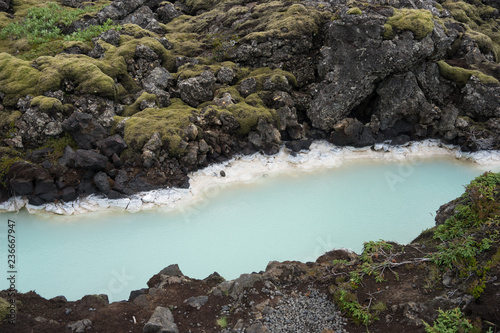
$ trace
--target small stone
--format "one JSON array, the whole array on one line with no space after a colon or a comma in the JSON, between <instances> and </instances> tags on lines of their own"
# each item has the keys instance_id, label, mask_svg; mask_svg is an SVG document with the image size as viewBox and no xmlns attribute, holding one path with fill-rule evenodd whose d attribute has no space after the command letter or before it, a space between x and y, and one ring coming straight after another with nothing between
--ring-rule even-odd
<instances>
[{"instance_id":1,"label":"small stone","mask_svg":"<svg viewBox=\"0 0 500 333\"><path fill-rule=\"evenodd\" d=\"M179 267L178 264L173 264L168 266L159 272L159 274L163 274L169 276L180 276L178 277L184 276Z\"/></svg>"},{"instance_id":2,"label":"small stone","mask_svg":"<svg viewBox=\"0 0 500 333\"><path fill-rule=\"evenodd\" d=\"M208 302L208 296L198 296L196 297L191 297L185 300L182 302L190 306L199 310L200 308Z\"/></svg>"}]
</instances>

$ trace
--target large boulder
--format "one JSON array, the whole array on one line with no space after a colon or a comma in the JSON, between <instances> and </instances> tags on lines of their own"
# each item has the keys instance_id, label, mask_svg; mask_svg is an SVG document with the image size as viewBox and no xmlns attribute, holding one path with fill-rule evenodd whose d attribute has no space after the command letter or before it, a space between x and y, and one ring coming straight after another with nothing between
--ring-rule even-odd
<instances>
[{"instance_id":1,"label":"large boulder","mask_svg":"<svg viewBox=\"0 0 500 333\"><path fill-rule=\"evenodd\" d=\"M385 23L390 13L380 14L373 11L365 15L342 15L340 19L330 22L326 30L325 46L321 50L321 58L318 68L319 75L324 79L319 85L307 114L315 127L325 130L331 130L338 121L348 116L352 110L373 93L378 83L394 73L404 73L426 59L433 60L442 55L454 39L454 35L449 37L445 34L444 29L440 24L435 23L433 31L418 41L412 32L406 30L397 35L392 39L384 39ZM457 33L452 28L448 33Z\"/></svg>"},{"instance_id":2,"label":"large boulder","mask_svg":"<svg viewBox=\"0 0 500 333\"><path fill-rule=\"evenodd\" d=\"M376 90L380 98L378 106L375 112L380 122L380 129L384 131L394 126L397 120L404 119L411 124L416 124L429 113L433 112L432 106L427 100L424 94L421 90L415 76L411 71L406 73L394 75L384 81Z\"/></svg>"},{"instance_id":3,"label":"large boulder","mask_svg":"<svg viewBox=\"0 0 500 333\"><path fill-rule=\"evenodd\" d=\"M143 332L146 333L179 333L179 331L176 324L175 324L173 315L169 309L164 307L158 306L155 310L150 318L143 328Z\"/></svg>"},{"instance_id":4,"label":"large boulder","mask_svg":"<svg viewBox=\"0 0 500 333\"><path fill-rule=\"evenodd\" d=\"M162 2L161 6L157 9L156 14L158 15L158 19L163 23L165 24L169 22L181 14L178 12L173 4L169 2Z\"/></svg>"},{"instance_id":5,"label":"large boulder","mask_svg":"<svg viewBox=\"0 0 500 333\"><path fill-rule=\"evenodd\" d=\"M78 149L75 154L75 166L81 168L95 170L102 170L106 168L108 160L106 157L100 154L93 151L89 150Z\"/></svg>"},{"instance_id":6,"label":"large boulder","mask_svg":"<svg viewBox=\"0 0 500 333\"><path fill-rule=\"evenodd\" d=\"M107 174L101 171L96 174L93 179L96 186L102 193L107 194L108 194L111 189L111 185L108 177Z\"/></svg>"},{"instance_id":7,"label":"large boulder","mask_svg":"<svg viewBox=\"0 0 500 333\"><path fill-rule=\"evenodd\" d=\"M337 123L334 127L334 130L331 134L331 141L335 144L341 146L349 146L360 147L369 146L375 143L375 139L372 134L371 129L365 126L359 121L357 119L347 118Z\"/></svg>"},{"instance_id":8,"label":"large boulder","mask_svg":"<svg viewBox=\"0 0 500 333\"><path fill-rule=\"evenodd\" d=\"M10 0L0 0L0 11L5 12L9 9L10 5Z\"/></svg>"},{"instance_id":9,"label":"large boulder","mask_svg":"<svg viewBox=\"0 0 500 333\"><path fill-rule=\"evenodd\" d=\"M211 101L213 98L214 83L215 85L216 80L213 74L209 71L204 71L201 75L181 81L178 85L181 98L183 101L193 107L196 107L200 104L207 101Z\"/></svg>"},{"instance_id":10,"label":"large boulder","mask_svg":"<svg viewBox=\"0 0 500 333\"><path fill-rule=\"evenodd\" d=\"M485 121L489 118L496 118L500 117L500 86L488 86L481 83L476 79L470 79L462 90L463 96L463 105L466 115L477 121Z\"/></svg>"},{"instance_id":11,"label":"large boulder","mask_svg":"<svg viewBox=\"0 0 500 333\"><path fill-rule=\"evenodd\" d=\"M154 93L158 90L165 90L173 84L174 79L172 75L165 68L161 67L157 67L152 70L150 74L142 81L144 88L148 93Z\"/></svg>"},{"instance_id":12,"label":"large boulder","mask_svg":"<svg viewBox=\"0 0 500 333\"><path fill-rule=\"evenodd\" d=\"M114 21L120 20L124 18L128 15L132 13L137 9L144 4L144 0L119 0L117 1L113 1L110 5L106 7L97 14L97 18L100 24L104 23L108 18L112 19Z\"/></svg>"},{"instance_id":13,"label":"large boulder","mask_svg":"<svg viewBox=\"0 0 500 333\"><path fill-rule=\"evenodd\" d=\"M94 119L92 115L86 113L75 111L69 118L65 120L62 124L63 129L70 134L80 148L85 149L92 149L93 144L97 141L105 138L106 134L106 130Z\"/></svg>"},{"instance_id":14,"label":"large boulder","mask_svg":"<svg viewBox=\"0 0 500 333\"><path fill-rule=\"evenodd\" d=\"M50 177L46 171L40 166L23 161L19 161L12 164L7 174L7 178L10 186L15 193L19 195L27 195L32 194L35 188L35 179L49 178Z\"/></svg>"},{"instance_id":15,"label":"large boulder","mask_svg":"<svg viewBox=\"0 0 500 333\"><path fill-rule=\"evenodd\" d=\"M119 155L121 152L127 148L127 144L126 143L120 135L117 134L112 136L96 142L96 145L99 149L105 156L109 157L115 154Z\"/></svg>"}]
</instances>

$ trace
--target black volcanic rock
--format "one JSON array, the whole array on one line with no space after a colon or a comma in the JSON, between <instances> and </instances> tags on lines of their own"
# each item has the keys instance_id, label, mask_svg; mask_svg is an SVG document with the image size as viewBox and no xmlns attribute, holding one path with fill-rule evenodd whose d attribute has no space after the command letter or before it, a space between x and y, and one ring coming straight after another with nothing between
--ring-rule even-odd
<instances>
[{"instance_id":1,"label":"black volcanic rock","mask_svg":"<svg viewBox=\"0 0 500 333\"><path fill-rule=\"evenodd\" d=\"M106 130L94 119L92 115L86 113L75 111L69 118L65 120L62 124L63 129L71 135L76 142L79 147L83 149L91 149L94 143L99 140L104 139L106 135Z\"/></svg>"},{"instance_id":2,"label":"black volcanic rock","mask_svg":"<svg viewBox=\"0 0 500 333\"><path fill-rule=\"evenodd\" d=\"M100 154L93 151L89 150L78 149L75 154L75 166L78 168L82 168L94 170L101 170L106 168L108 160L106 157Z\"/></svg>"}]
</instances>

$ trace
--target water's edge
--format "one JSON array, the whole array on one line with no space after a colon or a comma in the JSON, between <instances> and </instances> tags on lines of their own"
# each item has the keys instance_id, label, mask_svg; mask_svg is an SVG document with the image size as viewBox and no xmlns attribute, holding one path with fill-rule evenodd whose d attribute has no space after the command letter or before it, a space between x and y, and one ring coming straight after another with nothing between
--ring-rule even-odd
<instances>
[{"instance_id":1,"label":"water's edge","mask_svg":"<svg viewBox=\"0 0 500 333\"><path fill-rule=\"evenodd\" d=\"M212 188L244 183L251 183L268 176L274 176L292 171L297 172L313 172L318 170L336 168L346 162L358 160L403 161L422 158L447 157L472 162L484 167L500 164L500 151L482 151L471 153L462 152L457 146L443 144L438 140L427 140L416 142L411 142L402 146L392 146L386 143L363 148L345 147L339 147L325 141L315 141L308 150L293 155L288 149L283 147L277 155L264 155L257 153L247 156L237 156L223 163L212 165L190 174L190 189L168 188L138 193L124 199L108 199L100 195L92 195L69 202L48 203L40 206L30 205L26 197L13 197L0 204L0 212L15 212L25 208L30 214L45 213L63 215L77 215L91 212L108 211L126 211L131 213L158 208L175 209L195 203L201 199L202 195ZM221 176L221 171L225 171L225 177Z\"/></svg>"}]
</instances>

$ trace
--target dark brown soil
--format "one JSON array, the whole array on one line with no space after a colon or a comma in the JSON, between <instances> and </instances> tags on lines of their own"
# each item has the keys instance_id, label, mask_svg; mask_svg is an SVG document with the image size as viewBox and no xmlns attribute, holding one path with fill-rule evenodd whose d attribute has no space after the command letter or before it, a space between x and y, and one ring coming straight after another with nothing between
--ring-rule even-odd
<instances>
[{"instance_id":1,"label":"dark brown soil","mask_svg":"<svg viewBox=\"0 0 500 333\"><path fill-rule=\"evenodd\" d=\"M228 328L232 328L241 319L247 327L253 321L262 319L262 313L254 306L269 299L268 306L274 307L279 301L281 297L271 297L269 293L260 292L265 287L262 281L255 284L236 301L228 295L218 296L211 294L213 283L185 278L183 282L171 284L159 289L152 286L158 286L160 279L158 274L147 283L151 287L141 300L117 302L109 304L99 296L87 296L76 302L69 302L59 299L46 300L33 292L18 295L17 299L20 303L15 326L5 322L0 325L0 332L70 332L66 325L88 317L92 322L92 329L88 332L142 332L143 327L157 306L163 306L171 309L180 332L217 332L221 330L216 321L220 317L224 306L231 308L227 316ZM402 246L396 244L392 250L394 267L384 270L384 282L376 282L373 277L366 276L353 292L360 304L367 307L379 302L386 304L386 309L377 315L379 319L368 327L369 332L425 332L422 320L432 324L439 308L446 310L459 306L464 307L463 311L470 319L482 324L484 329L491 326L496 333L500 324L500 283L493 277L487 285L485 292L478 300L474 300L467 306L456 302L455 292L454 288L446 288L441 281L433 278L431 264L427 261L420 261L426 254L426 248L418 244ZM331 263L335 259L353 259L354 254L341 251L332 251L320 257L316 263L301 264L302 273L291 282L282 280L273 281L282 293L302 292L306 294L309 287L313 287L328 295L333 300L331 292L338 285L339 277L346 276L358 264L345 266ZM184 303L187 297L209 295L209 301L198 310ZM347 331L353 333L367 332L367 327L355 324L350 318L346 326ZM493 268L490 276L497 277L500 273L499 266ZM6 297L6 292L1 292L0 296ZM411 263L398 265L405 262Z\"/></svg>"}]
</instances>

